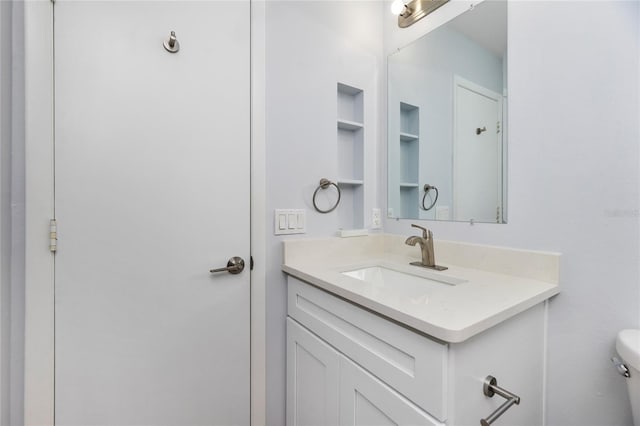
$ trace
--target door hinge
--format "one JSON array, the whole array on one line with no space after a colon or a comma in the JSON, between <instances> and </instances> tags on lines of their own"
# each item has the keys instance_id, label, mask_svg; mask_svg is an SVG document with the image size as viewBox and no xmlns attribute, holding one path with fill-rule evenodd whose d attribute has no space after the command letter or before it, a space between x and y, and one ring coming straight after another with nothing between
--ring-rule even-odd
<instances>
[{"instance_id":1,"label":"door hinge","mask_svg":"<svg viewBox=\"0 0 640 426\"><path fill-rule=\"evenodd\" d=\"M254 266L254 261L252 256L250 256L250 270L253 270Z\"/></svg>"},{"instance_id":2,"label":"door hinge","mask_svg":"<svg viewBox=\"0 0 640 426\"><path fill-rule=\"evenodd\" d=\"M57 250L57 222L54 218L50 220L49 229L49 248L51 252L56 252Z\"/></svg>"},{"instance_id":3,"label":"door hinge","mask_svg":"<svg viewBox=\"0 0 640 426\"><path fill-rule=\"evenodd\" d=\"M500 206L497 206L496 211L496 223L500 223Z\"/></svg>"},{"instance_id":4,"label":"door hinge","mask_svg":"<svg viewBox=\"0 0 640 426\"><path fill-rule=\"evenodd\" d=\"M499 121L497 121L496 128L496 133L500 133L501 129L501 122Z\"/></svg>"}]
</instances>

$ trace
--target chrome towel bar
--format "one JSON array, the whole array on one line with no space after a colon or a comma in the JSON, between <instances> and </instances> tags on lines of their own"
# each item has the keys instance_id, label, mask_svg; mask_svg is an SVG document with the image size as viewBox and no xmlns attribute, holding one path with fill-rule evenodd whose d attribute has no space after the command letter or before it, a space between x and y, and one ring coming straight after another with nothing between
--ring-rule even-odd
<instances>
[{"instance_id":1,"label":"chrome towel bar","mask_svg":"<svg viewBox=\"0 0 640 426\"><path fill-rule=\"evenodd\" d=\"M489 426L510 408L513 404L519 405L520 401L520 397L502 388L497 385L497 379L490 375L485 378L483 386L483 392L486 397L493 397L495 393L507 400L492 413L484 419L479 420L482 426Z\"/></svg>"}]
</instances>

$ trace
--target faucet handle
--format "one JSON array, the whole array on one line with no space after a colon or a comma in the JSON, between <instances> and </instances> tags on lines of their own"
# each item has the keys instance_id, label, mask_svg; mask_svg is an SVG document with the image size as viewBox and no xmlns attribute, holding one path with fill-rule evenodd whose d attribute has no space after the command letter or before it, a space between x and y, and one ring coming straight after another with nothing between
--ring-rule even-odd
<instances>
[{"instance_id":1,"label":"faucet handle","mask_svg":"<svg viewBox=\"0 0 640 426\"><path fill-rule=\"evenodd\" d=\"M415 224L411 224L411 227L417 228L422 230L422 235L425 239L429 238L430 231L428 229L421 226Z\"/></svg>"}]
</instances>

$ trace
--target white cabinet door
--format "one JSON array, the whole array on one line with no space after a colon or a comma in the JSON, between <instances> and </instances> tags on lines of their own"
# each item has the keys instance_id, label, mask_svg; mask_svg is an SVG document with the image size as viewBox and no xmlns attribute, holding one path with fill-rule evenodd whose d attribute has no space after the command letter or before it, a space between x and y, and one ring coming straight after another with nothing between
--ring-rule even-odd
<instances>
[{"instance_id":1,"label":"white cabinet door","mask_svg":"<svg viewBox=\"0 0 640 426\"><path fill-rule=\"evenodd\" d=\"M420 426L424 425L433 426L442 424L421 410L412 403L390 388L382 382L346 358L341 355L340 364L340 426L372 426L405 425Z\"/></svg>"},{"instance_id":2,"label":"white cabinet door","mask_svg":"<svg viewBox=\"0 0 640 426\"><path fill-rule=\"evenodd\" d=\"M287 426L332 426L338 424L338 406L340 354L292 319L287 317Z\"/></svg>"}]
</instances>

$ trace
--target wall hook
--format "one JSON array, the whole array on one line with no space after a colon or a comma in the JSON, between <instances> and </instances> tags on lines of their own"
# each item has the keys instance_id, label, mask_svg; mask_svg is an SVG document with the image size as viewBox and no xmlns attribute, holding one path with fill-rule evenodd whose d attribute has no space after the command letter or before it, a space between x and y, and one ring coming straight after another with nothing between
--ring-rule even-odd
<instances>
[{"instance_id":1,"label":"wall hook","mask_svg":"<svg viewBox=\"0 0 640 426\"><path fill-rule=\"evenodd\" d=\"M166 50L171 53L176 53L180 50L180 45L176 38L175 31L171 31L170 35L168 39L164 41L163 45Z\"/></svg>"}]
</instances>

